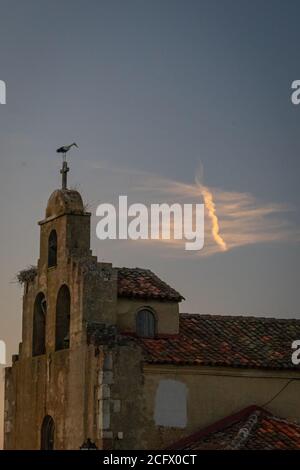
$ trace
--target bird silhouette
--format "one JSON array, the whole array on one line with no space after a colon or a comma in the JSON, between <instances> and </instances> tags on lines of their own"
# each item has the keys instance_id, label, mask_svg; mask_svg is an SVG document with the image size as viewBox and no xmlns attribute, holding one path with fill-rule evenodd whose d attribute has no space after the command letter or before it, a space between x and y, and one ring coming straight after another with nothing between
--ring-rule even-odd
<instances>
[{"instance_id":1,"label":"bird silhouette","mask_svg":"<svg viewBox=\"0 0 300 470\"><path fill-rule=\"evenodd\" d=\"M74 145L77 149L78 147L78 146L74 141L72 144L63 146L57 149L56 152L58 153L62 153L66 154Z\"/></svg>"}]
</instances>

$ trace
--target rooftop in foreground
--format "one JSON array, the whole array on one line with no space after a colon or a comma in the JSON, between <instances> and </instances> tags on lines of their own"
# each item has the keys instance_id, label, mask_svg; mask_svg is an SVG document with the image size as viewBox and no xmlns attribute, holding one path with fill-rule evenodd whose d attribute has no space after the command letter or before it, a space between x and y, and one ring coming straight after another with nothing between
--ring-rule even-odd
<instances>
[{"instance_id":1,"label":"rooftop in foreground","mask_svg":"<svg viewBox=\"0 0 300 470\"><path fill-rule=\"evenodd\" d=\"M256 406L250 406L233 415L227 417L173 444L169 449L192 450L300 450L300 425L273 415L266 410Z\"/></svg>"}]
</instances>

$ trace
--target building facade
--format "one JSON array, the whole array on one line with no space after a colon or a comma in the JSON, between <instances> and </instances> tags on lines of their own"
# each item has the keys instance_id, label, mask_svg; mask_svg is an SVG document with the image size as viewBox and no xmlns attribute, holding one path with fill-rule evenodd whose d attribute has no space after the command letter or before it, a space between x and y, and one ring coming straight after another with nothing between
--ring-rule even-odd
<instances>
[{"instance_id":1,"label":"building facade","mask_svg":"<svg viewBox=\"0 0 300 470\"><path fill-rule=\"evenodd\" d=\"M40 222L40 256L36 267L24 272L22 280L24 284L22 341L17 355L13 356L12 365L6 369L4 441L4 449L77 449L89 442L99 449L155 449L164 448L212 423L251 405L266 406L272 413L300 423L300 369L291 362L291 343L300 337L300 321L242 317L179 314L179 304L183 297L149 270L137 268L119 268L97 261L90 249L90 213L86 212L80 194L75 190L62 189L54 191L49 199L44 220Z\"/></svg>"}]
</instances>

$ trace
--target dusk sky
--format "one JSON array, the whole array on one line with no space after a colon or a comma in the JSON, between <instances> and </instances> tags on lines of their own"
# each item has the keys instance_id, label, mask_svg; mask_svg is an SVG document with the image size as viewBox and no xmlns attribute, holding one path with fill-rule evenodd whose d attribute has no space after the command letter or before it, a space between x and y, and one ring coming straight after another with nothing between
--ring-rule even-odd
<instances>
[{"instance_id":1,"label":"dusk sky","mask_svg":"<svg viewBox=\"0 0 300 470\"><path fill-rule=\"evenodd\" d=\"M92 212L92 247L99 260L111 261L115 266L149 267L188 299L181 305L181 312L237 314L300 318L299 295L300 263L300 200L299 181L300 159L300 107L291 103L291 82L300 78L299 57L300 32L299 25L300 1L186 0L59 0L0 0L0 77L7 85L7 105L0 105L0 197L1 219L0 272L0 340L6 340L8 358L17 351L21 336L22 290L13 280L19 270L37 262L39 251L39 228L36 221L43 219L48 197L60 184L61 159L55 151L57 147L76 141L80 147L69 154L69 184L79 189ZM202 167L202 182L212 194L221 234L228 247L223 252L211 236L211 220L206 216L204 249L199 252L186 252L181 245L161 242L101 241L95 237L96 207L101 202L117 202L119 194L127 194L130 202L203 202L201 192L194 179Z\"/></svg>"}]
</instances>

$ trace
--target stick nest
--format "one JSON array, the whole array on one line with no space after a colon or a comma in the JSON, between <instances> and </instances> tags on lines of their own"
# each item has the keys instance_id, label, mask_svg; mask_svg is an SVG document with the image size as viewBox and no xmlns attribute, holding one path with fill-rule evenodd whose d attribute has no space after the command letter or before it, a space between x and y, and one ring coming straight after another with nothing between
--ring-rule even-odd
<instances>
[{"instance_id":1,"label":"stick nest","mask_svg":"<svg viewBox=\"0 0 300 470\"><path fill-rule=\"evenodd\" d=\"M26 283L33 282L37 274L37 267L35 266L31 266L18 272L16 276L16 279L19 284L22 285Z\"/></svg>"}]
</instances>

